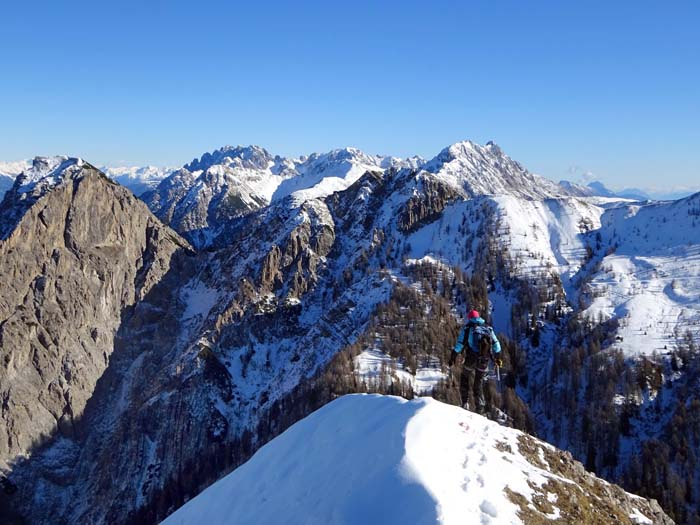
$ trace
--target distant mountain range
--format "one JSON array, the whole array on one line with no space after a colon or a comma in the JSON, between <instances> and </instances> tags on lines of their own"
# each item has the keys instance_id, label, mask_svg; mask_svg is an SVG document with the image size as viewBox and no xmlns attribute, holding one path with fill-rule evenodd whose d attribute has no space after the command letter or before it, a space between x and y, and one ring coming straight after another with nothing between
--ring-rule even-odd
<instances>
[{"instance_id":1,"label":"distant mountain range","mask_svg":"<svg viewBox=\"0 0 700 525\"><path fill-rule=\"evenodd\" d=\"M226 146L210 153L206 153L181 168L149 166L116 167L104 166L100 168L106 175L129 189L137 196L156 189L161 182L176 171L183 169L200 175L215 166L226 167L230 176L236 177L236 171L246 179L245 184L253 183L250 172L257 170L261 171L256 189L263 194L285 178L304 173L306 177L298 177L284 185L276 198L292 192L307 186L313 186L310 181L329 167L323 164L336 162L339 178L345 178L342 166L345 161L349 175L346 181L351 181L358 176L349 173L351 165L357 170L365 168L385 169L389 167L404 166L418 167L428 162L417 156L403 160L393 157L367 155L355 148L345 148L322 154L314 154L293 159L273 157L263 148L256 146ZM562 179L559 183L569 193L579 196L596 196L637 200L676 200L700 191L700 187L679 189L668 191L652 189L627 188L613 191L599 181L581 184ZM0 198L11 187L15 177L23 170L31 166L31 160L0 162ZM271 166L260 164L262 157L264 162L272 162ZM273 195L263 195L263 199L269 201ZM269 176L262 175L269 168ZM249 194L249 198L257 198ZM210 179L216 175L210 174Z\"/></svg>"},{"instance_id":2,"label":"distant mountain range","mask_svg":"<svg viewBox=\"0 0 700 525\"><path fill-rule=\"evenodd\" d=\"M560 184L579 196L594 196L629 199L638 201L655 200L677 200L691 195L700 191L700 186L693 188L687 188L671 190L644 189L634 188L626 188L618 190L611 190L600 181L596 181L585 184L578 184L563 179Z\"/></svg>"}]
</instances>

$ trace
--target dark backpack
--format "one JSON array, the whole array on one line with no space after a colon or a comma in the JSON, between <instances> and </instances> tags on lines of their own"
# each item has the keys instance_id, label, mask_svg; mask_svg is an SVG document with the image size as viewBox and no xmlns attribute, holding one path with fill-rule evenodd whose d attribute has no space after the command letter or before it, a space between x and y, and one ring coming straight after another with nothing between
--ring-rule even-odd
<instances>
[{"instance_id":1,"label":"dark backpack","mask_svg":"<svg viewBox=\"0 0 700 525\"><path fill-rule=\"evenodd\" d=\"M491 328L485 325L479 325L472 328L473 332L473 339L474 347L472 350L477 352L480 358L484 358L489 359L492 355L492 345L493 345Z\"/></svg>"}]
</instances>

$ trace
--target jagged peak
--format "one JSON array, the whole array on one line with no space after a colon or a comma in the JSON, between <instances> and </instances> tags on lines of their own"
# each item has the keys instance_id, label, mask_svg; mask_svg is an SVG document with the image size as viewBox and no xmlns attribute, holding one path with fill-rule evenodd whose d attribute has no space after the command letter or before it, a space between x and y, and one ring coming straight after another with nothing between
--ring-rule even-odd
<instances>
[{"instance_id":1,"label":"jagged peak","mask_svg":"<svg viewBox=\"0 0 700 525\"><path fill-rule=\"evenodd\" d=\"M38 191L43 192L55 186L68 176L76 172L76 168L81 168L86 163L81 159L76 157L60 156L53 156L49 157L35 157L30 168L25 170L18 175L15 184L15 188L18 193L35 193Z\"/></svg>"},{"instance_id":2,"label":"jagged peak","mask_svg":"<svg viewBox=\"0 0 700 525\"><path fill-rule=\"evenodd\" d=\"M273 157L265 148L255 145L244 146L239 145L237 146L225 146L211 152L204 153L198 160L197 157L183 167L191 171L206 170L214 165L221 164L227 164L246 168L259 169L265 169L278 157Z\"/></svg>"},{"instance_id":3,"label":"jagged peak","mask_svg":"<svg viewBox=\"0 0 700 525\"><path fill-rule=\"evenodd\" d=\"M485 146L485 149L497 155L501 155L503 153L500 147L496 143L492 141L488 141Z\"/></svg>"},{"instance_id":4,"label":"jagged peak","mask_svg":"<svg viewBox=\"0 0 700 525\"><path fill-rule=\"evenodd\" d=\"M421 167L424 171L436 176L469 196L488 194L500 195L507 194L528 198L548 198L558 196L566 193L562 187L553 182L528 172L522 165L505 154L498 145L491 141L482 146L470 140L465 140L448 146Z\"/></svg>"},{"instance_id":5,"label":"jagged peak","mask_svg":"<svg viewBox=\"0 0 700 525\"><path fill-rule=\"evenodd\" d=\"M440 170L445 165L461 159L468 159L479 153L482 148L477 144L469 140L465 140L450 145L442 149L437 155L427 162L423 166L427 171L436 172Z\"/></svg>"},{"instance_id":6,"label":"jagged peak","mask_svg":"<svg viewBox=\"0 0 700 525\"><path fill-rule=\"evenodd\" d=\"M590 186L586 186L567 180L560 180L558 183L561 188L570 195L580 197L588 197L597 195L596 191Z\"/></svg>"},{"instance_id":7,"label":"jagged peak","mask_svg":"<svg viewBox=\"0 0 700 525\"><path fill-rule=\"evenodd\" d=\"M499 146L490 140L484 147L470 140L464 140L450 145L444 148L432 159L426 163L426 168L431 167L439 169L443 165L456 160L465 159L470 159L476 156L504 156L503 152Z\"/></svg>"},{"instance_id":8,"label":"jagged peak","mask_svg":"<svg viewBox=\"0 0 700 525\"><path fill-rule=\"evenodd\" d=\"M343 148L336 148L324 153L313 153L307 156L303 156L299 158L299 164L314 164L325 163L334 164L347 161L351 162L355 161L374 164L378 162L379 157L372 156L365 153L360 149L353 147L345 147Z\"/></svg>"}]
</instances>

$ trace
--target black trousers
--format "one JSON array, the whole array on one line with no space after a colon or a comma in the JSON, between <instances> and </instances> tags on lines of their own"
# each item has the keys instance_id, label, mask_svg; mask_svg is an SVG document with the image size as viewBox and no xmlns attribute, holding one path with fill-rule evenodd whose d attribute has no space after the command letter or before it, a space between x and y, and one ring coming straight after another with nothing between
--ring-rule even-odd
<instances>
[{"instance_id":1,"label":"black trousers","mask_svg":"<svg viewBox=\"0 0 700 525\"><path fill-rule=\"evenodd\" d=\"M489 361L487 357L486 358L467 349L464 350L464 362L460 379L460 395L463 406L468 403L470 408L479 413L484 413L486 405L486 401L484 391L484 378L487 373Z\"/></svg>"}]
</instances>

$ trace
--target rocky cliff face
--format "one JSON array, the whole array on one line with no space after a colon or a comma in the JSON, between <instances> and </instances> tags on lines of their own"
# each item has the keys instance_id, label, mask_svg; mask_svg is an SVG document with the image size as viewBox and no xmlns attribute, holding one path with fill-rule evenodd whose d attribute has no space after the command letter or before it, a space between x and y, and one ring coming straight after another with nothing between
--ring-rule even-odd
<instances>
[{"instance_id":1,"label":"rocky cliff face","mask_svg":"<svg viewBox=\"0 0 700 525\"><path fill-rule=\"evenodd\" d=\"M0 249L0 396L2 403L0 434L0 467L5 467L30 454L45 441L58 435L70 437L80 432L80 421L97 382L109 364L123 313L144 298L169 270L174 253L187 248L187 244L149 212L146 206L125 189L111 182L94 168L75 159L40 159L35 164L35 171L19 178L0 207L2 222Z\"/></svg>"}]
</instances>

